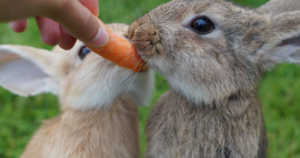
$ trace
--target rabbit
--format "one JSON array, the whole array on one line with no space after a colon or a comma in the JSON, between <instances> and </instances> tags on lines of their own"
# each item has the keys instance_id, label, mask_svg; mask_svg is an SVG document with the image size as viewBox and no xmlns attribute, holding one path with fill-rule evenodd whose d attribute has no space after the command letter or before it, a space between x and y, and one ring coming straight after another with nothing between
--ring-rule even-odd
<instances>
[{"instance_id":1,"label":"rabbit","mask_svg":"<svg viewBox=\"0 0 300 158\"><path fill-rule=\"evenodd\" d=\"M51 51L24 46L12 45L0 45L0 85L14 93L23 96L30 96L48 92L59 96L61 112L59 116L44 122L44 124L34 135L20 158L139 158L138 112L136 105L145 105L151 97L154 79L151 71L149 70L134 74L131 70L119 67L107 60L92 52L81 42L77 42L73 49L66 51L56 46L51 53ZM109 27L118 34L124 37L126 36L128 25L122 24L110 24Z\"/></svg>"},{"instance_id":2,"label":"rabbit","mask_svg":"<svg viewBox=\"0 0 300 158\"><path fill-rule=\"evenodd\" d=\"M157 7L135 21L129 26L128 37L137 49L139 55L148 63L150 67L158 72L167 80L171 87L154 105L149 114L146 127L147 141L146 158L266 158L267 141L263 116L260 102L257 94L257 90L263 73L282 63L293 63L300 64L300 11L295 11L276 13L267 13L260 12L255 9L244 8L223 0L174 0Z\"/></svg>"}]
</instances>

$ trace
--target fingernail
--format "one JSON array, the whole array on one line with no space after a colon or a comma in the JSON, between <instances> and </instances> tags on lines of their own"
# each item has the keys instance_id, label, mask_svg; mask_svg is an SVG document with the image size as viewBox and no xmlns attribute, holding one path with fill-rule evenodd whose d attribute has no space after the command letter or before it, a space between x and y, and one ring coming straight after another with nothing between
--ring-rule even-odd
<instances>
[{"instance_id":1,"label":"fingernail","mask_svg":"<svg viewBox=\"0 0 300 158\"><path fill-rule=\"evenodd\" d=\"M102 27L101 26L98 30L98 33L97 34L91 42L92 45L98 47L105 46L103 45L107 44L109 36L108 38L108 34L106 30Z\"/></svg>"}]
</instances>

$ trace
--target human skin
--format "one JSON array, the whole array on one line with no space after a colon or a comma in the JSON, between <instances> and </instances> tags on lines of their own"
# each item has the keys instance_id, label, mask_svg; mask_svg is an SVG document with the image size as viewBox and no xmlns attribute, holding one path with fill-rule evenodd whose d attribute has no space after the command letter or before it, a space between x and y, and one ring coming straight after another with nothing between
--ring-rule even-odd
<instances>
[{"instance_id":1,"label":"human skin","mask_svg":"<svg viewBox=\"0 0 300 158\"><path fill-rule=\"evenodd\" d=\"M99 13L98 0L12 0L0 0L0 22L6 22L10 21L10 25L12 29L16 32L21 32L25 31L26 27L26 19L30 17L35 17L39 29L41 34L42 39L46 44L50 45L54 45L58 44L65 49L69 49L73 47L77 38L87 44L94 46L101 46L105 45L108 39L108 35L104 28L101 25L98 18L96 17Z\"/></svg>"}]
</instances>

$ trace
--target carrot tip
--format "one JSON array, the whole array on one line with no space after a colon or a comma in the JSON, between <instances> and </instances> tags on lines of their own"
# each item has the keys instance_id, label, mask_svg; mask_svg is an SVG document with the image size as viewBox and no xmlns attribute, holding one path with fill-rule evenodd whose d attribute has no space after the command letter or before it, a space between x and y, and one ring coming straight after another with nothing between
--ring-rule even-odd
<instances>
[{"instance_id":1,"label":"carrot tip","mask_svg":"<svg viewBox=\"0 0 300 158\"><path fill-rule=\"evenodd\" d=\"M144 65L144 61L138 54L134 46L128 41L124 38L118 35L108 28L104 23L100 21L104 27L105 27L109 37L107 44L101 47L95 47L87 45L92 51L98 54L104 58L112 62L121 67L127 68L132 70L133 72L137 72L146 70L147 69Z\"/></svg>"}]
</instances>

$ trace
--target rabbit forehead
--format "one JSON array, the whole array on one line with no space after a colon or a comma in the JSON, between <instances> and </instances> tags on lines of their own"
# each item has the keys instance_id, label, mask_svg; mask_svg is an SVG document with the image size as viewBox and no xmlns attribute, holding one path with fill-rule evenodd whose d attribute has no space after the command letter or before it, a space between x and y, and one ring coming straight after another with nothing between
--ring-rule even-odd
<instances>
[{"instance_id":1,"label":"rabbit forehead","mask_svg":"<svg viewBox=\"0 0 300 158\"><path fill-rule=\"evenodd\" d=\"M159 6L150 12L149 14L151 14L156 17L154 18L157 19L168 20L168 22L174 20L176 21L181 20L185 18L187 14L193 13L194 14L199 14L207 10L211 10L212 13L217 14L223 15L227 15L237 7L232 4L232 3L215 0L201 0L199 1L172 1Z\"/></svg>"}]
</instances>

